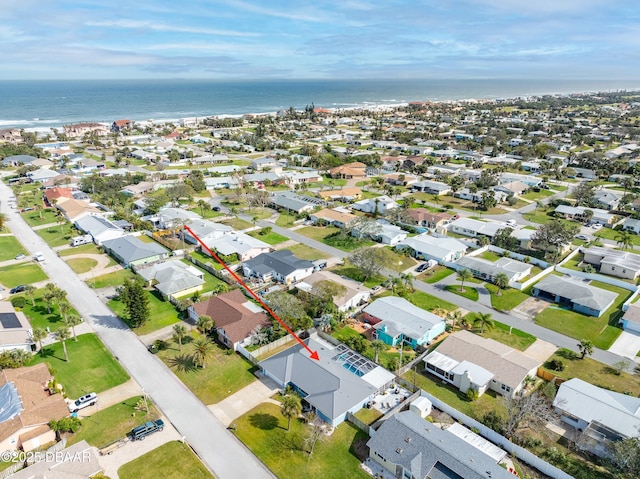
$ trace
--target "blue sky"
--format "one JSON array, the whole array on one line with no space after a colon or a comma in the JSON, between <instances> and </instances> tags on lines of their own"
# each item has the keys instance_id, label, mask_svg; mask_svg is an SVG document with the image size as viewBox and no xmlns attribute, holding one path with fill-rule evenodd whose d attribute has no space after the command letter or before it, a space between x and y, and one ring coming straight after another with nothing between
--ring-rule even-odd
<instances>
[{"instance_id":1,"label":"blue sky","mask_svg":"<svg viewBox=\"0 0 640 479\"><path fill-rule=\"evenodd\" d=\"M136 0L132 2L109 2L101 0L1 0L0 15L0 79L210 78L215 79L287 78L497 78L640 79L640 6L636 0L383 0L260 0Z\"/></svg>"}]
</instances>

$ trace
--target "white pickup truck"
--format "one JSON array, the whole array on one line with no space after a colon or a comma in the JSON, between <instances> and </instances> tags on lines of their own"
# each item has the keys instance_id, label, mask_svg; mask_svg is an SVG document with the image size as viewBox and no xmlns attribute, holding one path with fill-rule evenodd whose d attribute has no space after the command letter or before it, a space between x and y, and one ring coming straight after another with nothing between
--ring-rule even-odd
<instances>
[{"instance_id":1,"label":"white pickup truck","mask_svg":"<svg viewBox=\"0 0 640 479\"><path fill-rule=\"evenodd\" d=\"M42 252L36 252L34 255L34 260L38 262L44 262L45 260L45 258Z\"/></svg>"}]
</instances>

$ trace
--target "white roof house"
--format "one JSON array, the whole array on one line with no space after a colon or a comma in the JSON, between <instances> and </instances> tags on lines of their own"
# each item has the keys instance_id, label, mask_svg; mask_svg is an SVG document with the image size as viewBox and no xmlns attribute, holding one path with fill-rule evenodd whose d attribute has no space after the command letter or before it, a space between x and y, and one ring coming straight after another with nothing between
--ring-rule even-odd
<instances>
[{"instance_id":1,"label":"white roof house","mask_svg":"<svg viewBox=\"0 0 640 479\"><path fill-rule=\"evenodd\" d=\"M507 275L510 283L516 282L530 274L532 269L533 265L529 264L509 258L503 257L494 262L477 257L467 256L459 259L456 263L461 269L467 269L471 271L475 277L491 281L495 280L496 275L503 273Z\"/></svg>"},{"instance_id":2,"label":"white roof house","mask_svg":"<svg viewBox=\"0 0 640 479\"><path fill-rule=\"evenodd\" d=\"M464 243L454 238L443 237L435 237L426 233L416 236L406 238L399 243L396 248L408 247L412 249L416 258L422 258L426 260L432 259L441 263L454 261L460 258L465 254L467 247Z\"/></svg>"},{"instance_id":3,"label":"white roof house","mask_svg":"<svg viewBox=\"0 0 640 479\"><path fill-rule=\"evenodd\" d=\"M366 213L373 213L377 210L378 214L385 214L388 210L399 207L398 203L386 196L380 196L380 197L368 199L364 199L356 202L351 205L351 208Z\"/></svg>"},{"instance_id":4,"label":"white roof house","mask_svg":"<svg viewBox=\"0 0 640 479\"><path fill-rule=\"evenodd\" d=\"M245 261L267 252L271 251L271 246L264 242L247 234L240 232L232 232L204 242L208 247L215 249L219 254L226 255L237 254L240 261Z\"/></svg>"},{"instance_id":5,"label":"white roof house","mask_svg":"<svg viewBox=\"0 0 640 479\"><path fill-rule=\"evenodd\" d=\"M448 224L448 228L453 232L471 237L482 236L486 236L491 238L496 235L499 230L504 228L504 224L498 223L480 221L468 218L460 218Z\"/></svg>"},{"instance_id":6,"label":"white roof house","mask_svg":"<svg viewBox=\"0 0 640 479\"><path fill-rule=\"evenodd\" d=\"M635 397L615 392L595 386L578 378L574 378L561 384L553 403L555 408L559 411L564 422L584 431L592 441L587 441L587 447L596 454L603 452L606 442L635 437L640 437L640 399Z\"/></svg>"},{"instance_id":7,"label":"white roof house","mask_svg":"<svg viewBox=\"0 0 640 479\"><path fill-rule=\"evenodd\" d=\"M92 236L94 242L99 246L104 241L120 237L124 235L125 231L106 218L96 215L88 215L82 217L75 221L76 227L82 231Z\"/></svg>"},{"instance_id":8,"label":"white roof house","mask_svg":"<svg viewBox=\"0 0 640 479\"><path fill-rule=\"evenodd\" d=\"M323 270L314 273L296 285L297 288L306 292L311 292L314 285L322 281L328 281L346 287L346 293L338 297L334 297L333 301L336 307L341 311L346 311L368 301L371 296L372 290L364 286L360 283L338 275L330 271Z\"/></svg>"}]
</instances>

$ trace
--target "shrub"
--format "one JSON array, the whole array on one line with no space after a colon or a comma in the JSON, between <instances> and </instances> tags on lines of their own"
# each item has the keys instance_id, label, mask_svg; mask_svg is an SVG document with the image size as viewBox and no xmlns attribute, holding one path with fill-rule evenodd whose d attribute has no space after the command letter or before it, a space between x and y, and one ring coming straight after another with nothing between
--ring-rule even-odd
<instances>
[{"instance_id":1,"label":"shrub","mask_svg":"<svg viewBox=\"0 0 640 479\"><path fill-rule=\"evenodd\" d=\"M266 227L262 228L258 234L262 236L265 236L271 233L272 231L272 227L268 226L270 227Z\"/></svg>"},{"instance_id":2,"label":"shrub","mask_svg":"<svg viewBox=\"0 0 640 479\"><path fill-rule=\"evenodd\" d=\"M168 342L160 339L156 339L153 344L154 346L158 351L165 350L167 349L169 345Z\"/></svg>"},{"instance_id":3,"label":"shrub","mask_svg":"<svg viewBox=\"0 0 640 479\"><path fill-rule=\"evenodd\" d=\"M24 297L20 296L19 297L15 297L11 299L11 303L14 308L24 308L25 304L26 304L26 300Z\"/></svg>"},{"instance_id":4,"label":"shrub","mask_svg":"<svg viewBox=\"0 0 640 479\"><path fill-rule=\"evenodd\" d=\"M585 265L584 265L582 269L584 273L595 273L595 270L593 266L589 264Z\"/></svg>"},{"instance_id":5,"label":"shrub","mask_svg":"<svg viewBox=\"0 0 640 479\"><path fill-rule=\"evenodd\" d=\"M478 399L479 395L478 391L474 389L468 389L466 393L466 396L469 401L474 401Z\"/></svg>"},{"instance_id":6,"label":"shrub","mask_svg":"<svg viewBox=\"0 0 640 479\"><path fill-rule=\"evenodd\" d=\"M548 362L548 368L554 371L563 371L565 367L565 366L564 362L558 359L552 359L552 360Z\"/></svg>"}]
</instances>

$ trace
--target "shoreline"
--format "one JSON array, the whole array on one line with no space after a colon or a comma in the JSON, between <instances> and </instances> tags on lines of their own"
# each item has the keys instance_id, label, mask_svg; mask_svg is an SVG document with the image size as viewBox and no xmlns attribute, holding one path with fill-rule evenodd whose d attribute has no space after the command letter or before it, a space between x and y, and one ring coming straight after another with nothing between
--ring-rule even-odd
<instances>
[{"instance_id":1,"label":"shoreline","mask_svg":"<svg viewBox=\"0 0 640 479\"><path fill-rule=\"evenodd\" d=\"M640 91L640 87L618 88L578 91L578 90L530 93L525 93L517 95L503 96L496 94L486 96L482 98L459 98L399 100L395 99L374 101L363 101L359 103L330 103L326 106L320 104L315 106L331 112L382 111L408 106L412 102L434 103L438 104L447 103L475 103L480 104L502 100L507 102L519 99L534 98L545 96L564 97L575 95L596 95L600 93L611 93L617 91L636 92ZM240 118L244 116L276 116L277 112L289 108L283 108L279 110L249 111L238 113L198 114L188 113L183 116L176 116L155 118L151 115L144 117L137 115L122 115L109 120L98 120L77 117L69 121L64 121L57 118L44 120L37 117L30 119L0 119L0 129L16 128L35 133L52 133L52 129L60 129L66 125L87 122L99 123L109 127L114 120L126 118L138 123L150 122L156 125L172 123L176 124L183 120L189 120L209 118ZM295 106L296 111L301 111L305 107Z\"/></svg>"}]
</instances>

